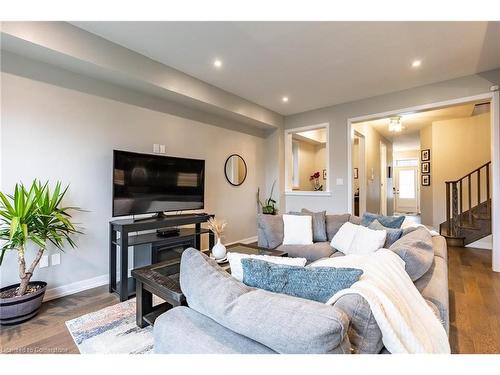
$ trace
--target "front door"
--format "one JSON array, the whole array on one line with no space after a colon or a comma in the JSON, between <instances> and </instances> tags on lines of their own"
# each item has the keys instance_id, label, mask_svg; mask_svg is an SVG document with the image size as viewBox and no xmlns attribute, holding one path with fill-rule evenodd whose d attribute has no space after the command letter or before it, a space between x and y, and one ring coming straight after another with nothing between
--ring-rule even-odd
<instances>
[{"instance_id":1,"label":"front door","mask_svg":"<svg viewBox=\"0 0 500 375\"><path fill-rule=\"evenodd\" d=\"M410 213L414 213L418 212L418 190L417 167L397 167L395 170L395 206L397 212Z\"/></svg>"}]
</instances>

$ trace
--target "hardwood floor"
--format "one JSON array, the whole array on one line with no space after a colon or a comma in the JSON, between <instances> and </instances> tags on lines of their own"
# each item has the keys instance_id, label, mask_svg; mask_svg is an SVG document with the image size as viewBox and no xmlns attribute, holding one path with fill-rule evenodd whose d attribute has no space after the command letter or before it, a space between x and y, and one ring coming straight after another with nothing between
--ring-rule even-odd
<instances>
[{"instance_id":1,"label":"hardwood floor","mask_svg":"<svg viewBox=\"0 0 500 375\"><path fill-rule=\"evenodd\" d=\"M453 353L500 353L500 273L496 273L491 270L491 250L454 247L448 247L449 261L448 265L449 275L450 310L450 342Z\"/></svg>"},{"instance_id":2,"label":"hardwood floor","mask_svg":"<svg viewBox=\"0 0 500 375\"><path fill-rule=\"evenodd\" d=\"M500 353L500 273L494 273L491 269L491 251L478 249L449 247L450 326L450 342L453 353ZM79 353L65 325L66 321L119 302L118 297L108 293L107 285L45 303L37 317L19 326L0 327L0 353Z\"/></svg>"},{"instance_id":3,"label":"hardwood floor","mask_svg":"<svg viewBox=\"0 0 500 375\"><path fill-rule=\"evenodd\" d=\"M109 293L107 285L43 303L40 313L33 319L20 325L14 326L0 326L0 353L16 353L25 354L48 353L52 354L75 353L80 353L65 325L66 321L120 302L118 297Z\"/></svg>"}]
</instances>

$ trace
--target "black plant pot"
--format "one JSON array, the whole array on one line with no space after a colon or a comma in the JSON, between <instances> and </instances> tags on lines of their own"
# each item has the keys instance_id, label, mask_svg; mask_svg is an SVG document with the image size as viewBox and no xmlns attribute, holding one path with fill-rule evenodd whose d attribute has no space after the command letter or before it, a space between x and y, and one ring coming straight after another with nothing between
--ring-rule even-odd
<instances>
[{"instance_id":1,"label":"black plant pot","mask_svg":"<svg viewBox=\"0 0 500 375\"><path fill-rule=\"evenodd\" d=\"M0 298L0 325L15 325L26 321L36 316L40 309L47 285L47 282L37 281L29 282L29 285L38 285L42 287L35 292L10 298ZM21 284L15 284L0 289L1 292L17 287Z\"/></svg>"}]
</instances>

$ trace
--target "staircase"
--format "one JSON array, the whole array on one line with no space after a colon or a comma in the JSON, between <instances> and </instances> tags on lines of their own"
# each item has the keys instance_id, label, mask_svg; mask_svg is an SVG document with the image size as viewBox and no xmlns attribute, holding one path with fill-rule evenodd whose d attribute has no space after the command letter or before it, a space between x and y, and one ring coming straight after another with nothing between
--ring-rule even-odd
<instances>
[{"instance_id":1,"label":"staircase","mask_svg":"<svg viewBox=\"0 0 500 375\"><path fill-rule=\"evenodd\" d=\"M440 224L440 234L445 237L449 246L458 246L462 247L478 240L491 234L491 199L490 172L491 162L488 162L459 179L454 181L446 181L446 221Z\"/></svg>"}]
</instances>

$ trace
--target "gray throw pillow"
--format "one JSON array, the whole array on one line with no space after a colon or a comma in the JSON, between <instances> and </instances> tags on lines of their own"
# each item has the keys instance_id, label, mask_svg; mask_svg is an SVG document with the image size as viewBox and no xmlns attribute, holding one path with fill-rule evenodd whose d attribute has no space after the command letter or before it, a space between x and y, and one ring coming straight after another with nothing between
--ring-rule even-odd
<instances>
[{"instance_id":1,"label":"gray throw pillow","mask_svg":"<svg viewBox=\"0 0 500 375\"><path fill-rule=\"evenodd\" d=\"M363 272L362 270L351 268L315 267L313 268L275 264L259 259L245 258L241 260L243 271L243 283L249 286L267 290L271 292L285 294L292 296L316 301L324 303L328 301L334 294L340 290L348 288L359 279Z\"/></svg>"},{"instance_id":2,"label":"gray throw pillow","mask_svg":"<svg viewBox=\"0 0 500 375\"><path fill-rule=\"evenodd\" d=\"M326 226L326 211L317 212L313 212L307 209L303 208L300 213L312 216L313 242L323 242L327 241Z\"/></svg>"},{"instance_id":3,"label":"gray throw pillow","mask_svg":"<svg viewBox=\"0 0 500 375\"><path fill-rule=\"evenodd\" d=\"M257 224L264 234L267 240L268 248L273 249L282 244L284 236L284 225L282 215L257 214Z\"/></svg>"},{"instance_id":4,"label":"gray throw pillow","mask_svg":"<svg viewBox=\"0 0 500 375\"><path fill-rule=\"evenodd\" d=\"M330 215L326 215L326 224L327 240L330 242L343 224L350 220L351 215L349 214L328 214Z\"/></svg>"},{"instance_id":5,"label":"gray throw pillow","mask_svg":"<svg viewBox=\"0 0 500 375\"><path fill-rule=\"evenodd\" d=\"M393 228L397 229L401 227L402 224L405 219L405 216L386 216L367 212L363 214L361 221L361 225L368 227L369 224L375 220L377 220L386 227Z\"/></svg>"},{"instance_id":6,"label":"gray throw pillow","mask_svg":"<svg viewBox=\"0 0 500 375\"><path fill-rule=\"evenodd\" d=\"M432 265L434 258L434 251L433 247L432 236L426 228L420 227L417 229L402 237L390 246L389 249L393 251L401 257L405 262L405 269L412 281L416 281L428 271Z\"/></svg>"},{"instance_id":7,"label":"gray throw pillow","mask_svg":"<svg viewBox=\"0 0 500 375\"><path fill-rule=\"evenodd\" d=\"M374 220L368 227L369 229L380 230L386 230L387 235L386 236L386 240L384 246L384 248L388 248L402 236L403 230L404 229L395 229L383 226L378 220Z\"/></svg>"}]
</instances>

